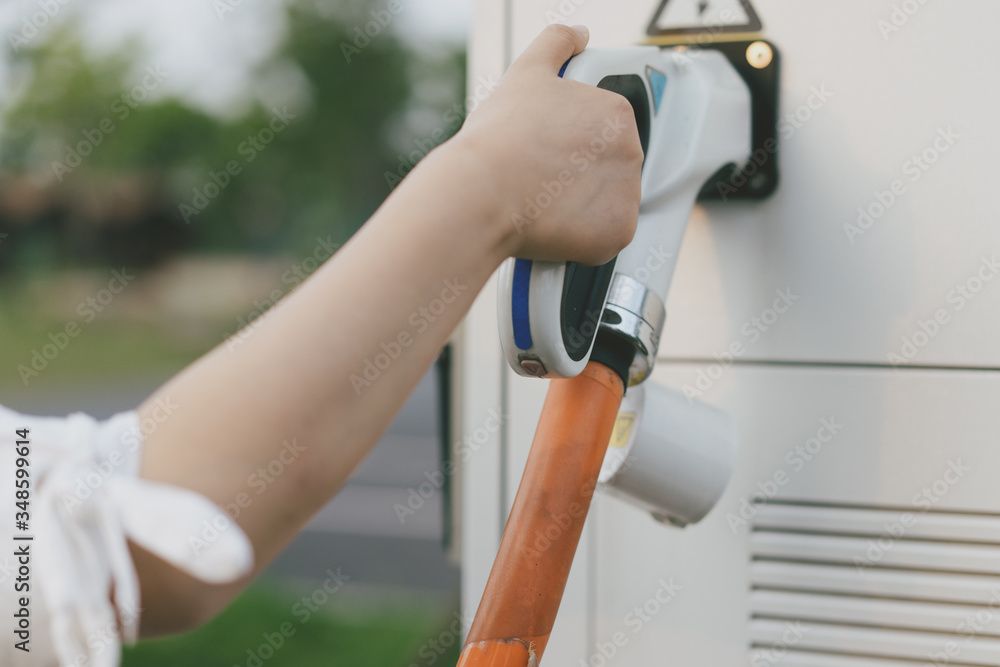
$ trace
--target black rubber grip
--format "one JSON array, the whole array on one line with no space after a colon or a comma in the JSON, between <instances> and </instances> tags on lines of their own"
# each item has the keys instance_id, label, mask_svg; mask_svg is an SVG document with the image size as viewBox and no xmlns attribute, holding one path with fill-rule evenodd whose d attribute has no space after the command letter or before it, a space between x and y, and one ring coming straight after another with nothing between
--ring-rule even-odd
<instances>
[{"instance_id":1,"label":"black rubber grip","mask_svg":"<svg viewBox=\"0 0 1000 667\"><path fill-rule=\"evenodd\" d=\"M623 338L606 330L602 330L598 333L590 359L603 364L608 367L621 377L625 386L628 387L629 372L635 353L635 347Z\"/></svg>"}]
</instances>

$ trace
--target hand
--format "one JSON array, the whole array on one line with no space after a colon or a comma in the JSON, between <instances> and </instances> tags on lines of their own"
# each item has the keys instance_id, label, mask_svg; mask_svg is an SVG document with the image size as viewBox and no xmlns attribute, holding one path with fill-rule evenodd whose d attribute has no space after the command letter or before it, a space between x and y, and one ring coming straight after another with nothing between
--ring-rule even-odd
<instances>
[{"instance_id":1,"label":"hand","mask_svg":"<svg viewBox=\"0 0 1000 667\"><path fill-rule=\"evenodd\" d=\"M542 33L454 139L427 156L345 246L231 347L228 340L157 391L139 408L142 421L156 420L157 428L144 436L141 477L194 490L226 509L247 490L247 474L285 459L285 443L297 443L303 448L288 470L268 483L266 500L241 509L235 518L253 543L258 573L341 486L371 448L437 355L500 262L507 256L600 263L608 260L631 239L637 216L641 154L632 109L622 96L556 77L563 62L586 45L586 33L555 26ZM204 584L136 547L133 552L143 600L142 633L175 632L207 620L236 594L245 582L223 586ZM156 416L162 399L181 406L162 424ZM525 211L526 199L538 202L538 216ZM558 180L563 171L573 177L566 186ZM605 141L608 126L621 130Z\"/></svg>"},{"instance_id":2,"label":"hand","mask_svg":"<svg viewBox=\"0 0 1000 667\"><path fill-rule=\"evenodd\" d=\"M485 169L478 175L487 182L476 185L495 199L500 224L508 227L511 256L558 261L569 260L594 265L608 261L627 245L634 234L640 199L640 181L643 156L632 106L623 96L575 81L558 78L558 73L564 62L584 49L590 37L586 28L551 25L543 31L509 69L492 95L475 110L452 142L454 149L470 151Z\"/></svg>"}]
</instances>

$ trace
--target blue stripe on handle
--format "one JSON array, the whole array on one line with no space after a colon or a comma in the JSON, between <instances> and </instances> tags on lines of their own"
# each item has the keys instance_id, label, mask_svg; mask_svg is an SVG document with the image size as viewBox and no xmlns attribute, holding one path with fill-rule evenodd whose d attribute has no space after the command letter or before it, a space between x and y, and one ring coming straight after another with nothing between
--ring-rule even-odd
<instances>
[{"instance_id":1,"label":"blue stripe on handle","mask_svg":"<svg viewBox=\"0 0 1000 667\"><path fill-rule=\"evenodd\" d=\"M512 281L512 321L515 345L522 350L529 350L533 344L530 327L529 308L529 297L530 277L533 264L531 260L516 259Z\"/></svg>"},{"instance_id":2,"label":"blue stripe on handle","mask_svg":"<svg viewBox=\"0 0 1000 667\"><path fill-rule=\"evenodd\" d=\"M563 77L569 63L572 59L572 57L566 61L562 66L558 74L558 75L561 79Z\"/></svg>"}]
</instances>

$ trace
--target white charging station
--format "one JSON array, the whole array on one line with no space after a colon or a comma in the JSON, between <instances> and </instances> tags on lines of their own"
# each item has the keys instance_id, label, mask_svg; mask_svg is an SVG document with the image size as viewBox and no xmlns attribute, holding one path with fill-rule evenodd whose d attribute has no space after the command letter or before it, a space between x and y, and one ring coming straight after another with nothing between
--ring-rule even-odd
<instances>
[{"instance_id":1,"label":"white charging station","mask_svg":"<svg viewBox=\"0 0 1000 667\"><path fill-rule=\"evenodd\" d=\"M734 421L740 447L733 476L717 504L701 522L682 529L655 521L643 507L610 494L597 494L544 659L547 665L780 665L800 667L898 667L911 664L1000 665L1000 278L1000 205L994 193L1000 53L993 42L1000 6L990 0L944 3L927 0L799 0L709 0L479 0L470 45L470 82L496 76L551 21L590 26L593 46L625 46L645 41L649 25L707 41L759 34L781 50L780 186L767 201L697 205L688 226L667 303L667 319L652 380L727 412ZM505 363L497 333L496 284L486 287L456 339L455 434L472 433L499 409L502 426L461 463L454 546L463 570L462 610L469 619L479 603L529 449L548 382L517 376Z\"/></svg>"}]
</instances>

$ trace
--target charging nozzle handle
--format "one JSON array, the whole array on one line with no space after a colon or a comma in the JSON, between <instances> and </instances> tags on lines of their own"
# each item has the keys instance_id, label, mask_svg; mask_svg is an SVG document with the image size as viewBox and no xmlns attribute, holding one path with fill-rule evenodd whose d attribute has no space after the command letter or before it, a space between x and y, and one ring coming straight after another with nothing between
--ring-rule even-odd
<instances>
[{"instance_id":1,"label":"charging nozzle handle","mask_svg":"<svg viewBox=\"0 0 1000 667\"><path fill-rule=\"evenodd\" d=\"M591 355L616 265L614 260L600 267L590 267L571 262L549 262L518 259L507 261L502 269L499 285L498 316L504 353L511 368L520 375L553 378L572 378L582 371ZM650 135L654 100L659 101L658 93L650 91L649 72L662 59L658 47L628 47L583 52L565 63L558 76L605 89L624 96L632 106L643 150L647 151Z\"/></svg>"},{"instance_id":2,"label":"charging nozzle handle","mask_svg":"<svg viewBox=\"0 0 1000 667\"><path fill-rule=\"evenodd\" d=\"M635 234L631 243L618 256L616 272L633 278L655 292L664 303L668 295L683 238L694 206L700 184L694 184L690 187L679 191L654 206L643 206L640 211Z\"/></svg>"}]
</instances>

